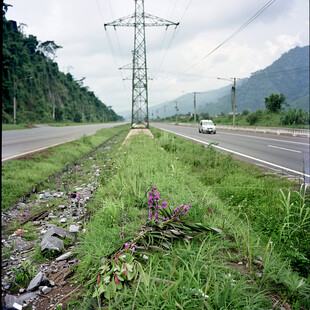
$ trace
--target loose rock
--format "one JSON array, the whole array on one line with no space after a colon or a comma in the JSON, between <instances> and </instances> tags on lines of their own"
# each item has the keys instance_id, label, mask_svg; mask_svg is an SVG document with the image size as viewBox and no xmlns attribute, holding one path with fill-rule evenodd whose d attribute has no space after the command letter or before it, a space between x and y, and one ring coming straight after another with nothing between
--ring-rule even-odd
<instances>
[{"instance_id":1,"label":"loose rock","mask_svg":"<svg viewBox=\"0 0 310 310\"><path fill-rule=\"evenodd\" d=\"M34 277L36 278L33 278L28 286L27 290L29 291L33 291L37 289L40 285L44 275L42 272L40 272Z\"/></svg>"},{"instance_id":2,"label":"loose rock","mask_svg":"<svg viewBox=\"0 0 310 310\"><path fill-rule=\"evenodd\" d=\"M44 237L41 243L41 251L48 250L55 250L60 252L64 248L64 244L62 240L56 237L46 237L45 239Z\"/></svg>"},{"instance_id":3,"label":"loose rock","mask_svg":"<svg viewBox=\"0 0 310 310\"><path fill-rule=\"evenodd\" d=\"M57 258L56 257L56 261L60 261L65 260L71 256L72 252L68 252L62 255Z\"/></svg>"},{"instance_id":4,"label":"loose rock","mask_svg":"<svg viewBox=\"0 0 310 310\"><path fill-rule=\"evenodd\" d=\"M78 232L80 228L78 227L80 226L74 225L70 225L69 227L69 231L70 233L74 233Z\"/></svg>"}]
</instances>

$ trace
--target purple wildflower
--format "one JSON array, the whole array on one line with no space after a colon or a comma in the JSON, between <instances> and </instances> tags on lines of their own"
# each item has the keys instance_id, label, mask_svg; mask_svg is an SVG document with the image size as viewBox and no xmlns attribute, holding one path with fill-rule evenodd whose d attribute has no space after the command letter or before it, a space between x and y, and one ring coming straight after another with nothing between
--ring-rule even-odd
<instances>
[{"instance_id":1,"label":"purple wildflower","mask_svg":"<svg viewBox=\"0 0 310 310\"><path fill-rule=\"evenodd\" d=\"M121 238L124 238L124 236L122 232L119 233Z\"/></svg>"}]
</instances>

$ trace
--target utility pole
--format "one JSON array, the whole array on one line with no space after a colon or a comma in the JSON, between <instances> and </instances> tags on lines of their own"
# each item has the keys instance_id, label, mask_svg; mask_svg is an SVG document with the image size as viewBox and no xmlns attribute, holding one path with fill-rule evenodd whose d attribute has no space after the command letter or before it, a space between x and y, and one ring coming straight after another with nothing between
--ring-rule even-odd
<instances>
[{"instance_id":1,"label":"utility pole","mask_svg":"<svg viewBox=\"0 0 310 310\"><path fill-rule=\"evenodd\" d=\"M236 78L233 78L233 84L232 88L233 94L233 127L235 127L235 114L236 110L235 112L236 108L235 101L236 85Z\"/></svg>"},{"instance_id":2,"label":"utility pole","mask_svg":"<svg viewBox=\"0 0 310 310\"><path fill-rule=\"evenodd\" d=\"M175 23L144 12L144 0L135 0L135 13L126 17L120 18L112 22L104 24L105 29L107 26L120 27L134 27L134 45L132 65L132 111L131 124L132 128L135 123L143 123L146 121L147 125L145 126L149 127L148 106L148 78L147 73L146 50L145 27L158 26L166 26L166 28L172 25L178 26L180 23Z\"/></svg>"},{"instance_id":3,"label":"utility pole","mask_svg":"<svg viewBox=\"0 0 310 310\"><path fill-rule=\"evenodd\" d=\"M175 104L176 114L176 124L177 122L177 111L178 113L177 101L175 101L176 106Z\"/></svg>"},{"instance_id":4,"label":"utility pole","mask_svg":"<svg viewBox=\"0 0 310 310\"><path fill-rule=\"evenodd\" d=\"M224 78L218 78L216 79L224 80L228 81L233 82L232 90L233 94L233 100L232 104L233 112L233 127L235 127L235 121L236 107L235 100L236 84L236 78L232 78L228 79Z\"/></svg>"},{"instance_id":5,"label":"utility pole","mask_svg":"<svg viewBox=\"0 0 310 310\"><path fill-rule=\"evenodd\" d=\"M164 110L165 120L164 120L166 123L166 105L164 105Z\"/></svg>"},{"instance_id":6,"label":"utility pole","mask_svg":"<svg viewBox=\"0 0 310 310\"><path fill-rule=\"evenodd\" d=\"M196 124L196 114L197 116L196 111L196 94L199 94L201 92L194 92L194 121Z\"/></svg>"},{"instance_id":7,"label":"utility pole","mask_svg":"<svg viewBox=\"0 0 310 310\"><path fill-rule=\"evenodd\" d=\"M14 81L14 91L13 108L13 120L15 126L16 124L16 97L17 87L17 83L20 81L29 79L33 79L33 77L31 76L26 78L20 79L18 79Z\"/></svg>"}]
</instances>

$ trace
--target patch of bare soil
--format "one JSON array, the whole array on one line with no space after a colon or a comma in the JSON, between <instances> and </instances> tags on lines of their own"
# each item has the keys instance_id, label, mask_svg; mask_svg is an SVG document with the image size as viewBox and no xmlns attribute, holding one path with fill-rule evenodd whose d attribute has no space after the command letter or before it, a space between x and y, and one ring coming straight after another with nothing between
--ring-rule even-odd
<instances>
[{"instance_id":1,"label":"patch of bare soil","mask_svg":"<svg viewBox=\"0 0 310 310\"><path fill-rule=\"evenodd\" d=\"M138 134L146 134L153 138L153 136L150 130L146 128L144 129L131 129L124 141L124 143L132 136Z\"/></svg>"}]
</instances>

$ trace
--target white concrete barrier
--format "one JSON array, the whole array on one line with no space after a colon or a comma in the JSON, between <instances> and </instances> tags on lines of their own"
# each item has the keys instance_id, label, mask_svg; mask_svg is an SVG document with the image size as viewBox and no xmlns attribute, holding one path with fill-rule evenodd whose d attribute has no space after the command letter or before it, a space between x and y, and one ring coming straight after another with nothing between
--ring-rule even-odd
<instances>
[{"instance_id":1,"label":"white concrete barrier","mask_svg":"<svg viewBox=\"0 0 310 310\"><path fill-rule=\"evenodd\" d=\"M216 125L217 129L232 130L238 131L253 132L269 134L286 135L293 136L297 136L310 137L310 131L306 129L289 128L273 127L265 127L245 126L237 126L233 127L232 125Z\"/></svg>"}]
</instances>

